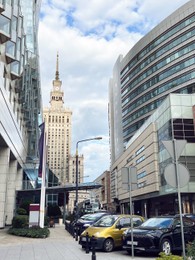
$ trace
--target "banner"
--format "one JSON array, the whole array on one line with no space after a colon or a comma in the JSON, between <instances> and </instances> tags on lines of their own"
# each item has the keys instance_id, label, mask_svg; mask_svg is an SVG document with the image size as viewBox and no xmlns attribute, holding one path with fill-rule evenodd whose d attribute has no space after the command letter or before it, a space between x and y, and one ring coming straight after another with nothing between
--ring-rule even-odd
<instances>
[{"instance_id":1,"label":"banner","mask_svg":"<svg viewBox=\"0 0 195 260\"><path fill-rule=\"evenodd\" d=\"M45 140L44 136L45 138L45 123L42 123L39 127L41 131L41 134L39 140L39 156L40 160L39 162L38 177L41 178L42 178L43 164L44 150Z\"/></svg>"}]
</instances>

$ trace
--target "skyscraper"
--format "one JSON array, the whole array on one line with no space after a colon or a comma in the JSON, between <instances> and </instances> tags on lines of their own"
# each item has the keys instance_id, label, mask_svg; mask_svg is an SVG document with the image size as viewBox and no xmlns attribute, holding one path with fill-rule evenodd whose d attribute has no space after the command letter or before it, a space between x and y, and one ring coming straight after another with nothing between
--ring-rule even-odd
<instances>
[{"instance_id":1,"label":"skyscraper","mask_svg":"<svg viewBox=\"0 0 195 260\"><path fill-rule=\"evenodd\" d=\"M26 169L29 162L33 164L34 160L38 155L39 122L38 118L41 113L41 96L39 72L39 64L37 37L40 1L27 1L29 6L26 9L22 4L26 1L1 1L0 6L0 43L1 47L0 60L0 97L1 101L0 112L0 120L1 124L0 131L0 158L1 175L0 184L1 188L0 203L0 227L3 227L7 224L11 224L15 208L15 201L16 191L23 189L23 177L29 179ZM31 23L27 22L29 15ZM31 47L29 44L31 38ZM27 23L29 27L26 27Z\"/></svg>"},{"instance_id":2,"label":"skyscraper","mask_svg":"<svg viewBox=\"0 0 195 260\"><path fill-rule=\"evenodd\" d=\"M45 128L47 136L47 142L48 147L47 154L47 160L49 167L58 178L60 183L63 184L69 182L69 158L71 151L71 146L72 124L72 111L69 109L64 107L64 93L62 89L62 82L59 78L59 57L57 53L56 68L55 78L53 81L53 88L50 94L50 107L43 108L43 112L45 124Z\"/></svg>"},{"instance_id":3,"label":"skyscraper","mask_svg":"<svg viewBox=\"0 0 195 260\"><path fill-rule=\"evenodd\" d=\"M183 164L188 168L190 176L190 180L181 190L183 212L188 212L193 211L195 206L194 185L194 158L195 154L194 145L194 114L195 70L194 64L195 40L195 1L189 1L179 8L154 28L129 50L125 57L118 59L115 65L110 83L110 97L109 95L110 111L109 117L110 125L110 131L112 159L111 164L111 194L113 199L117 200L122 212L129 212L129 193L122 188L122 172L124 167L130 169L132 166L136 168L136 176L137 180L133 183L138 186L131 193L133 200L135 212L140 212L146 216L162 214L173 214L178 211L177 190L166 181L164 176L165 168L172 160L163 146L163 141L182 140L186 140L186 146L178 161ZM118 136L121 132L120 127L122 127L123 146L119 145L120 153L115 148ZM174 171L170 171L170 176L175 177ZM112 120L119 123L114 125ZM117 102L120 98L121 104ZM120 115L116 118L117 112ZM113 95L117 93L117 98ZM124 151L122 151L124 145Z\"/></svg>"},{"instance_id":4,"label":"skyscraper","mask_svg":"<svg viewBox=\"0 0 195 260\"><path fill-rule=\"evenodd\" d=\"M135 133L147 119L159 106L169 93L184 93L189 94L195 92L194 83L194 26L195 22L194 5L194 1L189 1L169 16L146 35L121 59L120 63L117 61L120 76L120 80L117 79L112 85L116 84L115 89L118 88L120 91L122 118L120 123L122 127L123 143L125 146ZM110 95L110 103L115 105L113 111L117 111L117 103L113 103L113 99ZM119 128L111 128L116 132ZM112 138L118 138L113 133ZM113 139L110 144L114 143Z\"/></svg>"}]
</instances>

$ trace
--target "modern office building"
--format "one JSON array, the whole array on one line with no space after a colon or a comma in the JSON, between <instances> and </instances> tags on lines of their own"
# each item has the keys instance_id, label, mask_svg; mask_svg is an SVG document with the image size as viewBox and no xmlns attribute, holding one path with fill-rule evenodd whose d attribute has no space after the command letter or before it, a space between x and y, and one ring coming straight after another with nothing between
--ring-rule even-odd
<instances>
[{"instance_id":1,"label":"modern office building","mask_svg":"<svg viewBox=\"0 0 195 260\"><path fill-rule=\"evenodd\" d=\"M0 97L1 101L0 112L0 163L1 169L0 192L0 228L7 224L11 224L12 219L15 212L16 191L23 188L23 179L29 179L28 175L26 171L30 164L32 166L38 157L39 119L41 112L41 96L39 72L39 63L37 39L38 23L40 1L28 1L28 15L25 1L6 1L0 1L0 43L1 47L0 58Z\"/></svg>"},{"instance_id":2,"label":"modern office building","mask_svg":"<svg viewBox=\"0 0 195 260\"><path fill-rule=\"evenodd\" d=\"M122 180L122 168L136 167L137 175L136 188L133 184L131 193L133 204L133 211L146 217L165 214L175 214L179 212L178 197L178 191L177 186L171 184L165 177L166 167L176 161L176 156L171 156L162 141L169 141L172 148L173 146L173 140L176 140L176 150L179 151L179 141L187 141L178 159L178 165L183 164L189 173L187 177L184 170L178 172L180 180L180 187L182 210L185 214L195 212L195 150L194 146L195 140L195 116L194 112L195 106L195 94L170 94L153 114L146 121L138 131L134 135L129 142L129 145L123 155L118 158L112 167L112 173L115 174L115 178L111 180L111 196L118 199L118 204L122 213L129 213L129 192L124 187ZM176 177L175 165L168 173L174 181Z\"/></svg>"},{"instance_id":3,"label":"modern office building","mask_svg":"<svg viewBox=\"0 0 195 260\"><path fill-rule=\"evenodd\" d=\"M122 120L122 107L121 98L120 77L120 66L122 59L122 55L120 55L117 60L113 69L113 73L112 77L109 81L109 112L108 110L109 116L109 126L110 142L110 146L111 152L110 150L111 158L111 164L115 162L115 161L124 151L123 137Z\"/></svg>"},{"instance_id":4,"label":"modern office building","mask_svg":"<svg viewBox=\"0 0 195 260\"><path fill-rule=\"evenodd\" d=\"M120 82L113 77L114 82L112 82L111 87L112 89L114 84L120 89L121 97L123 144L126 145L133 135L162 102L169 93L194 93L194 54L195 42L194 44L195 34L194 28L195 22L195 5L194 1L189 1L184 5L169 16L146 35L131 49L124 58L117 62L120 74ZM114 111L118 110L117 102L114 106ZM113 100L110 96L110 102L112 105ZM115 138L114 134L110 138ZM111 140L111 144L115 141ZM112 119L113 115L109 118Z\"/></svg>"},{"instance_id":5,"label":"modern office building","mask_svg":"<svg viewBox=\"0 0 195 260\"><path fill-rule=\"evenodd\" d=\"M159 107L165 99L170 93L187 94L191 94L195 93L195 68L194 64L195 60L194 56L195 52L195 32L194 28L195 22L195 1L189 1L169 16L153 29L145 36L129 51L125 57L119 57L116 63L113 71L113 75L109 83L109 114L110 136L111 154L111 186L112 198L118 200L128 199L127 192L120 196L120 190L121 186L117 178L119 169L118 162L123 159L123 166L129 166L132 159L128 153L132 150L132 157L143 146L146 153L146 147L150 147L149 143L144 145L142 144L148 140L148 135L143 138L135 140L134 138L139 130L149 118ZM147 153L147 166L152 165L147 171L145 167L138 169L138 176L145 176L147 186L143 182L146 197L158 196L162 185L167 193L166 186L161 184L161 176L162 172L158 148L159 143L158 136L154 135L151 144L154 142L154 154L150 149ZM151 176L150 171L153 171L154 175L151 180L154 190L149 189L148 183ZM122 128L122 144L116 146L119 139L120 128ZM134 161L133 165L140 163L139 160L146 162L146 157L138 158L138 162ZM120 95L121 104L117 101ZM136 192L141 193L142 187ZM113 93L119 93L116 98ZM141 177L138 183L141 187L141 181ZM175 136L176 140L181 138ZM174 135L169 136L170 140ZM194 120L191 115L190 120ZM182 139L187 139L184 135ZM113 124L114 119L117 123ZM140 156L142 155L143 151L141 151ZM185 118L185 114L181 117ZM149 131L157 131L153 129ZM156 127L154 123L153 127Z\"/></svg>"}]
</instances>

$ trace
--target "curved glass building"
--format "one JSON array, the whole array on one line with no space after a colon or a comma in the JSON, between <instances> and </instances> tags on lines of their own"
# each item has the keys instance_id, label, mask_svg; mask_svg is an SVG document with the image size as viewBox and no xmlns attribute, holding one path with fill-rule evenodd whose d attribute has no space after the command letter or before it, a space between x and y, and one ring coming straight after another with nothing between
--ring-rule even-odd
<instances>
[{"instance_id":1,"label":"curved glass building","mask_svg":"<svg viewBox=\"0 0 195 260\"><path fill-rule=\"evenodd\" d=\"M195 1L190 1L180 8L158 25L137 43L128 53L123 59L121 63L120 75L122 107L122 118L123 140L124 144L126 144L145 121L162 102L169 93L184 93L189 94L195 92L195 56Z\"/></svg>"},{"instance_id":2,"label":"curved glass building","mask_svg":"<svg viewBox=\"0 0 195 260\"><path fill-rule=\"evenodd\" d=\"M122 168L127 167L135 166L137 171L137 187L133 190L132 195L135 212L140 212L146 216L172 213L173 214L178 211L178 202L176 189L167 183L164 174L166 166L172 162L172 157L169 156L163 144L164 140L186 140L186 145L184 151L179 158L179 162L185 165L189 172L189 182L185 185L181 187L183 212L195 212L195 196L194 192L195 178L194 164L195 152L194 146L195 140L194 136L195 130L195 103L194 99L195 89L195 0L188 2L165 19L145 36L129 51L125 57L118 58L114 67L112 77L109 82L109 115L111 158L111 194L113 201L117 201L120 207L122 213L129 213L129 193L124 190L122 182ZM174 175L174 171L170 171L170 175ZM118 142L121 140L122 144Z\"/></svg>"}]
</instances>

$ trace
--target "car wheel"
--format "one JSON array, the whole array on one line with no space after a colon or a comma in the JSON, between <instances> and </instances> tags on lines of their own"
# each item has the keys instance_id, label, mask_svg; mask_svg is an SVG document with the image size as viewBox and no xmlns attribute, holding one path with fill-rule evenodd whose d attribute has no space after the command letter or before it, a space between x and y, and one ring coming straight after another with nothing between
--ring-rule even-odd
<instances>
[{"instance_id":1,"label":"car wheel","mask_svg":"<svg viewBox=\"0 0 195 260\"><path fill-rule=\"evenodd\" d=\"M172 247L171 243L169 239L163 239L161 242L161 247L160 245L161 252L164 252L165 254L166 255L170 255L172 251Z\"/></svg>"},{"instance_id":2,"label":"car wheel","mask_svg":"<svg viewBox=\"0 0 195 260\"><path fill-rule=\"evenodd\" d=\"M105 252L109 252L113 251L114 247L114 243L112 239L109 238L105 240L103 245L103 249Z\"/></svg>"}]
</instances>

